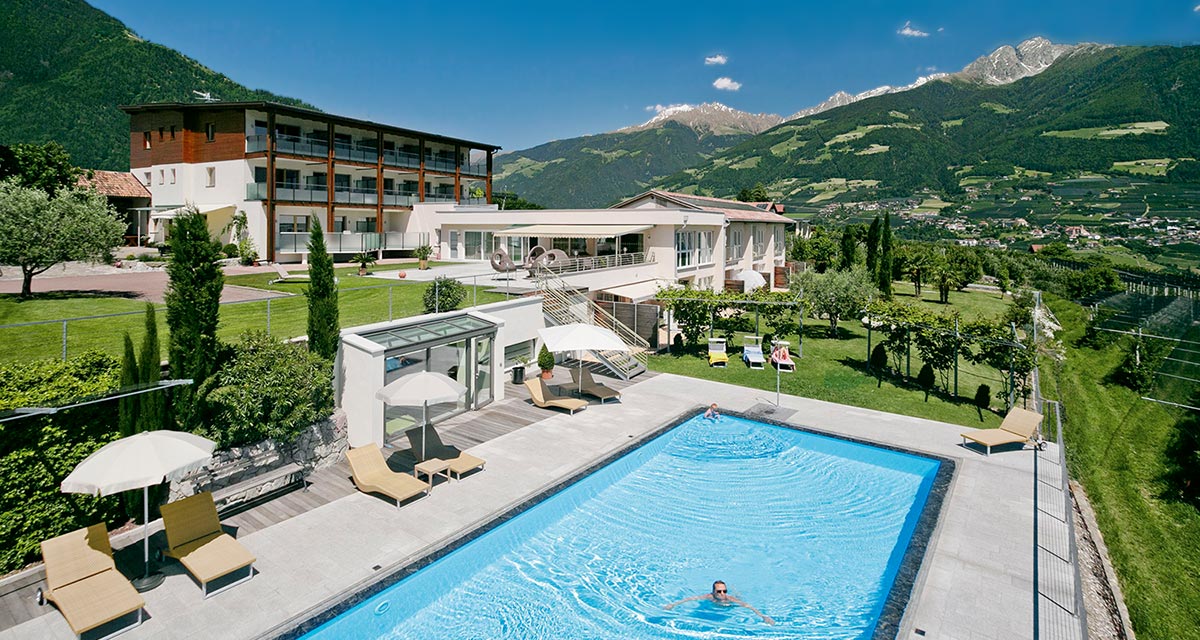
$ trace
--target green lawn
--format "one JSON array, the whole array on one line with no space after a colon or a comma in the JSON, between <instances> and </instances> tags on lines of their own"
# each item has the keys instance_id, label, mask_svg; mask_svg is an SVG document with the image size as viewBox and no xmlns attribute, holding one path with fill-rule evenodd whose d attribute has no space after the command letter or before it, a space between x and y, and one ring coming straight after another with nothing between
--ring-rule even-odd
<instances>
[{"instance_id":1,"label":"green lawn","mask_svg":"<svg viewBox=\"0 0 1200 640\"><path fill-rule=\"evenodd\" d=\"M841 336L836 339L828 337L828 323L806 319L802 359L798 358L797 336L788 336L797 365L796 374L781 373L781 393L976 427L997 427L1000 421L998 413L984 412L982 420L971 402L978 384L987 383L996 393L1000 388L999 373L987 367L978 367L962 360L959 369L959 395L957 399L941 390L931 394L927 402L917 386L900 378L884 378L882 386L864 370L867 354L867 331L858 321L840 323ZM751 370L741 362L742 334L736 334L730 345L730 362L728 368L709 368L703 348L682 354L676 353L650 356L650 369L735 384L766 391L761 397L773 401L776 379L773 369ZM1008 303L996 294L980 292L951 292L951 304L969 318L978 316L991 317L1002 312ZM925 289L920 303L941 312L948 307L936 302L936 293ZM913 301L912 288L908 286L906 294L900 283L896 283L897 299ZM922 364L914 349L911 361L911 371L914 378ZM999 401L993 401L994 408L1001 410Z\"/></svg>"},{"instance_id":2,"label":"green lawn","mask_svg":"<svg viewBox=\"0 0 1200 640\"><path fill-rule=\"evenodd\" d=\"M67 355L91 348L119 356L122 349L122 335L128 331L137 345L142 335L144 302L120 297L46 294L24 301L13 295L0 295L0 325L128 312L136 312L131 315L89 320L71 320L67 326ZM428 283L385 281L355 276L357 268L339 269L339 305L341 326L348 327L423 313L422 296ZM273 274L255 274L227 277L226 283L283 291L296 295L271 299L269 331L274 335L288 338L304 335L307 322L307 303L302 294L307 285L295 282L267 285ZM0 353L0 363L62 357L62 323L22 327L0 329L0 343L6 346ZM244 331L268 329L266 300L222 305L219 332L222 340L233 341ZM488 293L490 286L467 287L467 297L462 307L504 300L504 294ZM160 335L166 336L165 311L160 304L158 317Z\"/></svg>"},{"instance_id":3,"label":"green lawn","mask_svg":"<svg viewBox=\"0 0 1200 640\"><path fill-rule=\"evenodd\" d=\"M1118 385L1106 383L1105 379L1122 359L1124 346L1121 342L1100 350L1070 347L1082 331L1085 316L1079 305L1051 299L1049 305L1066 329L1061 336L1068 345L1067 357L1059 372L1043 366L1043 394L1063 401L1066 419L1065 429L1071 474L1083 484L1092 503L1121 584L1137 637L1152 640L1179 640L1200 638L1200 512L1196 508L1173 497L1164 479L1164 451L1182 411L1139 399L1139 394ZM1195 340L1200 331L1194 327L1189 338Z\"/></svg>"}]
</instances>

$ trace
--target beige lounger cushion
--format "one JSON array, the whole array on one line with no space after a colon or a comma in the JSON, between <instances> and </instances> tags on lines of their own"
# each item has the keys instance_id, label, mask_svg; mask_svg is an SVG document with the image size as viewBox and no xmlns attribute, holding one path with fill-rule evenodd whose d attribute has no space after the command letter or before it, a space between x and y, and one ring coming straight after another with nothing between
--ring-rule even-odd
<instances>
[{"instance_id":1,"label":"beige lounger cushion","mask_svg":"<svg viewBox=\"0 0 1200 640\"><path fill-rule=\"evenodd\" d=\"M103 522L56 537L41 543L47 581L46 598L55 603L73 631L80 634L144 608L144 601L126 578L115 569L106 528Z\"/></svg>"},{"instance_id":2,"label":"beige lounger cushion","mask_svg":"<svg viewBox=\"0 0 1200 640\"><path fill-rule=\"evenodd\" d=\"M161 512L168 542L167 556L178 559L184 566L200 583L204 584L252 565L256 560L255 556L222 529L211 492L203 492L163 506Z\"/></svg>"},{"instance_id":3,"label":"beige lounger cushion","mask_svg":"<svg viewBox=\"0 0 1200 640\"><path fill-rule=\"evenodd\" d=\"M973 433L961 433L962 437L987 447L1016 443L1022 443L1032 440L1035 436L1043 415L1017 407L1013 407L1006 416L999 429L991 430L980 430Z\"/></svg>"},{"instance_id":4,"label":"beige lounger cushion","mask_svg":"<svg viewBox=\"0 0 1200 640\"><path fill-rule=\"evenodd\" d=\"M358 489L366 493L377 493L390 497L398 503L422 493L428 493L430 485L410 475L393 471L388 467L379 446L373 444L348 450L347 459L351 468L353 480Z\"/></svg>"},{"instance_id":5,"label":"beige lounger cushion","mask_svg":"<svg viewBox=\"0 0 1200 640\"><path fill-rule=\"evenodd\" d=\"M529 390L534 404L542 408L557 407L573 412L588 406L588 402L580 399L554 395L541 378L530 379L523 382Z\"/></svg>"},{"instance_id":6,"label":"beige lounger cushion","mask_svg":"<svg viewBox=\"0 0 1200 640\"><path fill-rule=\"evenodd\" d=\"M582 374L582 381L581 385L582 393L598 398L602 401L614 398L620 398L621 393L608 387L603 384L595 382L590 371L583 369L581 374L580 369L571 369L572 380L579 386Z\"/></svg>"},{"instance_id":7,"label":"beige lounger cushion","mask_svg":"<svg viewBox=\"0 0 1200 640\"><path fill-rule=\"evenodd\" d=\"M416 427L406 431L414 457L420 462L430 459L440 459L449 462L448 471L454 475L460 476L464 473L484 467L485 460L446 445L442 442L436 429L431 425L427 425L424 429ZM428 438L423 444L423 438Z\"/></svg>"}]
</instances>

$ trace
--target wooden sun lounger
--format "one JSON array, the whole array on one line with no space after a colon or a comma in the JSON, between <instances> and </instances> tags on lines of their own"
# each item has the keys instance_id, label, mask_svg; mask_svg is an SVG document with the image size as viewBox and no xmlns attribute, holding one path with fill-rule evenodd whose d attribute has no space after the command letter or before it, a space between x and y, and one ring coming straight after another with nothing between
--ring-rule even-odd
<instances>
[{"instance_id":1,"label":"wooden sun lounger","mask_svg":"<svg viewBox=\"0 0 1200 640\"><path fill-rule=\"evenodd\" d=\"M1023 443L1035 441L1042 418L1041 414L1014 406L1006 416L999 429L989 430L979 430L973 433L961 433L965 447L968 440L972 441L985 447L988 456L992 447L1006 444Z\"/></svg>"},{"instance_id":2,"label":"wooden sun lounger","mask_svg":"<svg viewBox=\"0 0 1200 640\"><path fill-rule=\"evenodd\" d=\"M449 463L448 472L461 480L462 474L477 469L482 470L486 464L484 460L444 444L435 428L431 425L426 425L423 436L421 427L412 428L406 431L414 456L419 463L429 459L439 459ZM421 456L423 447L425 455Z\"/></svg>"},{"instance_id":3,"label":"wooden sun lounger","mask_svg":"<svg viewBox=\"0 0 1200 640\"><path fill-rule=\"evenodd\" d=\"M431 484L421 481L410 475L392 471L388 466L378 445L372 444L347 450L347 459L351 468L353 480L357 488L364 493L379 493L395 500L397 507L405 500L423 493L428 495Z\"/></svg>"},{"instance_id":4,"label":"wooden sun lounger","mask_svg":"<svg viewBox=\"0 0 1200 640\"><path fill-rule=\"evenodd\" d=\"M595 382L590 371L584 368L581 373L580 369L571 369L572 378L574 383L581 388L582 393L598 398L602 404L608 399L620 399L621 393L608 387L603 384Z\"/></svg>"},{"instance_id":5,"label":"wooden sun lounger","mask_svg":"<svg viewBox=\"0 0 1200 640\"><path fill-rule=\"evenodd\" d=\"M278 276L277 278L270 281L271 284L286 281L291 281L306 282L310 281L310 277L307 273L303 274L295 274L291 273L279 263L273 263L272 265Z\"/></svg>"},{"instance_id":6,"label":"wooden sun lounger","mask_svg":"<svg viewBox=\"0 0 1200 640\"><path fill-rule=\"evenodd\" d=\"M538 377L524 382L531 395L531 399L536 406L543 408L557 407L567 410L573 415L575 411L586 408L589 404L585 400L556 395L552 392L542 379Z\"/></svg>"},{"instance_id":7,"label":"wooden sun lounger","mask_svg":"<svg viewBox=\"0 0 1200 640\"><path fill-rule=\"evenodd\" d=\"M211 492L204 492L161 506L161 512L168 543L165 555L179 560L193 577L201 583L203 596L207 598L251 579L254 575L253 564L256 560L255 556L222 529ZM208 589L208 584L245 569L246 575L212 591Z\"/></svg>"},{"instance_id":8,"label":"wooden sun lounger","mask_svg":"<svg viewBox=\"0 0 1200 640\"><path fill-rule=\"evenodd\" d=\"M109 638L140 625L143 619L144 601L130 582L116 569L106 528L103 522L41 542L41 548L45 566L46 580L45 599L55 604L74 633L79 636L136 613L136 619L103 637Z\"/></svg>"}]
</instances>

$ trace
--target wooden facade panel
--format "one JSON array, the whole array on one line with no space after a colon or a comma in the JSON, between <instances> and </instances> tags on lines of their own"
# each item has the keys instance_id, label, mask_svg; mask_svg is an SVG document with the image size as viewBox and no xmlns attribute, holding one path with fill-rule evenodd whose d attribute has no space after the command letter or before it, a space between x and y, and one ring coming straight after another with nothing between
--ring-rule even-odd
<instances>
[{"instance_id":1,"label":"wooden facade panel","mask_svg":"<svg viewBox=\"0 0 1200 640\"><path fill-rule=\"evenodd\" d=\"M184 137L183 162L198 163L241 159L245 157L245 116L243 110L204 110L187 113L184 119L186 133ZM210 123L213 128L213 141L208 141L208 130Z\"/></svg>"},{"instance_id":2,"label":"wooden facade panel","mask_svg":"<svg viewBox=\"0 0 1200 640\"><path fill-rule=\"evenodd\" d=\"M159 164L184 163L184 121L183 114L178 111L159 111L134 114L131 118L130 133L130 151L131 167L148 167ZM146 149L146 139L149 135L150 149Z\"/></svg>"}]
</instances>

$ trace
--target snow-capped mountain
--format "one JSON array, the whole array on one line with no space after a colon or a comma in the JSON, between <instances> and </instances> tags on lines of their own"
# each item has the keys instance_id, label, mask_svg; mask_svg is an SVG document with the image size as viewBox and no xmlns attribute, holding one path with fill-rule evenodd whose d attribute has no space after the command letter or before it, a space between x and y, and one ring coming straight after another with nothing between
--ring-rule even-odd
<instances>
[{"instance_id":1,"label":"snow-capped mountain","mask_svg":"<svg viewBox=\"0 0 1200 640\"><path fill-rule=\"evenodd\" d=\"M714 102L697 105L682 104L669 106L661 109L649 120L643 124L620 129L613 133L626 133L655 128L668 121L678 122L704 135L757 134L783 122L783 118L779 115L762 113L754 114L734 109L723 104Z\"/></svg>"}]
</instances>

